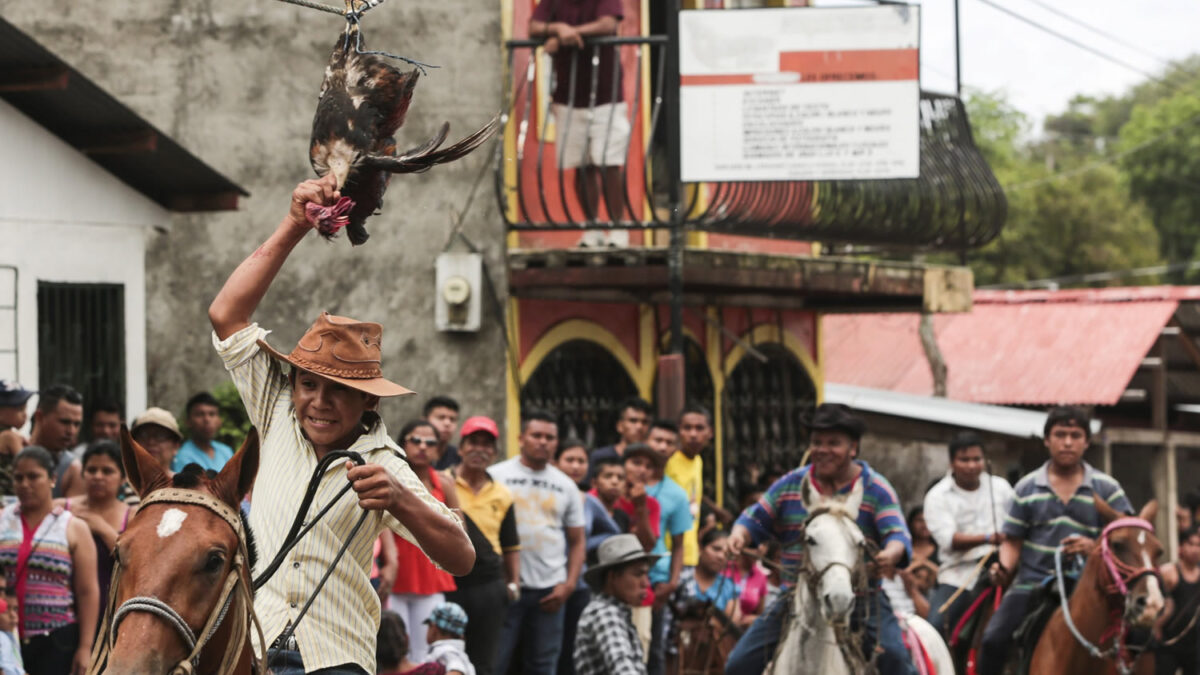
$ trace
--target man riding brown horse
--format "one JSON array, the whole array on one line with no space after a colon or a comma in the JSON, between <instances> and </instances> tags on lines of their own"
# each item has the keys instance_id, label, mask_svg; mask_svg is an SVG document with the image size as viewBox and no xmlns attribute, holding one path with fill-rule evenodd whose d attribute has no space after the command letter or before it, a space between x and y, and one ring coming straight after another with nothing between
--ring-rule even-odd
<instances>
[{"instance_id":1,"label":"man riding brown horse","mask_svg":"<svg viewBox=\"0 0 1200 675\"><path fill-rule=\"evenodd\" d=\"M359 467L346 462L346 473L332 468L321 477L314 504L326 505L349 480L356 494L338 498L333 507L294 548L274 575L258 591L254 604L269 644L268 665L276 675L299 673L369 673L375 668L375 639L380 613L379 600L369 581L374 540L387 528L421 547L431 559L453 574L467 574L474 565L474 551L458 519L426 490L408 466L376 411L380 398L413 393L383 377L381 370L381 325L322 313L289 354L274 350L265 341L267 332L250 319L290 252L314 228L305 215L306 205L329 206L340 198L332 176L302 183L293 192L290 210L272 235L237 267L209 308L214 344L239 391L252 424L262 436L261 462L254 487L250 523L265 556L274 555L283 545L309 479L321 459L336 451L352 450L366 461ZM321 594L308 598L326 571L330 574ZM342 548L349 560L332 564ZM354 526L365 509L369 513L361 526Z\"/></svg>"}]
</instances>

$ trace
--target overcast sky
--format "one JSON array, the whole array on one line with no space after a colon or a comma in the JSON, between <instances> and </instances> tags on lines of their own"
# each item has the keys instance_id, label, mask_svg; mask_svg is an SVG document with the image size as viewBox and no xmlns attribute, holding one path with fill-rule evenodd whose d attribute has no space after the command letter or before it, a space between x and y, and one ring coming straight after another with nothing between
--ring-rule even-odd
<instances>
[{"instance_id":1,"label":"overcast sky","mask_svg":"<svg viewBox=\"0 0 1200 675\"><path fill-rule=\"evenodd\" d=\"M1040 31L978 0L959 0L961 15L962 79L964 87L1004 91L1012 103L1037 123L1048 114L1060 112L1072 96L1080 92L1095 95L1119 93L1146 77ZM1043 0L1039 1L1137 47L1133 49L1090 31L1038 5L1038 0L995 0L1000 5L1152 74L1162 70L1162 60L1178 59L1200 51L1200 0ZM914 0L922 6L922 88L938 91L954 91L954 61L953 0ZM821 0L818 5L854 5L854 0Z\"/></svg>"}]
</instances>

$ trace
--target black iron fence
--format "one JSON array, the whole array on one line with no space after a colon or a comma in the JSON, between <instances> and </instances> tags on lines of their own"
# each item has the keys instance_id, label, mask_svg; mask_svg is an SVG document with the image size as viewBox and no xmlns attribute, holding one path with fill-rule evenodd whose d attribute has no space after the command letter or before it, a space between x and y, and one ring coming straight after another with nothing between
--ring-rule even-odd
<instances>
[{"instance_id":1,"label":"black iron fence","mask_svg":"<svg viewBox=\"0 0 1200 675\"><path fill-rule=\"evenodd\" d=\"M666 36L592 38L582 49L566 49L552 61L541 55L540 41L516 40L506 43L511 76L504 118L505 137L496 158L495 191L508 227L514 230L638 229L669 226L668 184L678 180L666 159L663 130L680 122L668 115L665 66L667 50L673 48ZM1001 187L974 142L964 105L957 97L923 92L920 101L920 175L917 179L687 183L683 225L690 229L774 238L948 250L960 250L985 244L998 234L1006 218L1007 203Z\"/></svg>"}]
</instances>

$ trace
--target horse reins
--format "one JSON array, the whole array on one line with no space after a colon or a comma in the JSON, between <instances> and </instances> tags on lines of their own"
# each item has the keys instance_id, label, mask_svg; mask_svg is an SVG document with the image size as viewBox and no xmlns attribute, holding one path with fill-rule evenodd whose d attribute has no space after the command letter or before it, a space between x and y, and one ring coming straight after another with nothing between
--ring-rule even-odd
<instances>
[{"instance_id":1,"label":"horse reins","mask_svg":"<svg viewBox=\"0 0 1200 675\"><path fill-rule=\"evenodd\" d=\"M139 509L154 503L190 504L205 507L223 519L234 529L239 541L239 548L215 606L198 636L176 610L157 598L150 596L133 597L115 608L121 570L119 558L114 564L113 581L102 627L102 639L96 642L88 675L99 675L116 640L119 623L131 612L146 612L159 617L176 631L190 653L170 671L170 675L191 675L198 666L200 654L223 622L235 600L244 604L246 610L234 625L234 632L226 647L218 673L229 673L236 665L249 623L253 623L264 653L268 647L253 605L253 592L266 584L293 549L353 486L349 482L306 524L305 519L319 488L322 476L335 461L346 459L362 467L366 462L358 452L340 450L327 453L318 463L291 527L275 557L251 583L242 582L243 573L249 579L248 559L245 534L240 514L213 496L194 490L167 488L156 491L141 502ZM326 583L368 517L369 512L364 509L341 547L294 620L290 622L274 644L286 644ZM266 665L265 653L258 661Z\"/></svg>"},{"instance_id":2,"label":"horse reins","mask_svg":"<svg viewBox=\"0 0 1200 675\"><path fill-rule=\"evenodd\" d=\"M1119 673L1126 675L1132 674L1132 664L1125 641L1127 630L1123 612L1115 610L1112 624L1099 639L1100 644L1111 635L1112 645L1105 650L1087 640L1078 629L1071 615L1062 569L1062 546L1055 549L1056 583L1060 598L1061 611L1068 629L1079 644L1093 657L1099 659L1113 659ZM1160 577L1158 570L1151 566L1136 567L1123 562L1112 553L1109 538L1112 531L1121 528L1130 527L1153 533L1155 528L1146 521L1138 518L1124 517L1111 522L1103 530L1100 537L1101 560L1110 579L1099 588L1107 597L1126 597L1130 585L1147 576Z\"/></svg>"},{"instance_id":3,"label":"horse reins","mask_svg":"<svg viewBox=\"0 0 1200 675\"><path fill-rule=\"evenodd\" d=\"M158 617L175 630L188 650L189 654L169 671L170 675L191 675L198 668L201 654L236 604L240 604L233 625L233 632L227 644L217 673L229 673L236 665L250 625L254 625L262 645L263 639L260 623L253 608L252 590L249 586L248 553L243 523L237 511L211 495L193 489L165 488L154 492L141 502L139 509L154 504L182 504L206 508L230 525L238 540L238 547L218 597L218 603L210 613L198 636L183 617L168 604L153 596L139 596L131 598L117 606L116 602L122 571L121 559L114 560L113 579L100 632L100 637L93 649L92 662L87 674L96 675L103 671L116 640L120 622L133 612L145 612Z\"/></svg>"}]
</instances>

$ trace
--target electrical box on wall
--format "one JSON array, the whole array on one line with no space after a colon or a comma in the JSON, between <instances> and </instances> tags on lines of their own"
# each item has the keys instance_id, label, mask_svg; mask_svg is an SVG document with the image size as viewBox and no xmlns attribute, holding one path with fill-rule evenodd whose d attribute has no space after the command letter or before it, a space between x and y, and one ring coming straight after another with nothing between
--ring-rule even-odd
<instances>
[{"instance_id":1,"label":"electrical box on wall","mask_svg":"<svg viewBox=\"0 0 1200 675\"><path fill-rule=\"evenodd\" d=\"M482 255L474 253L441 253L436 260L436 273L435 324L438 331L463 332L476 332L480 329L482 286Z\"/></svg>"}]
</instances>

